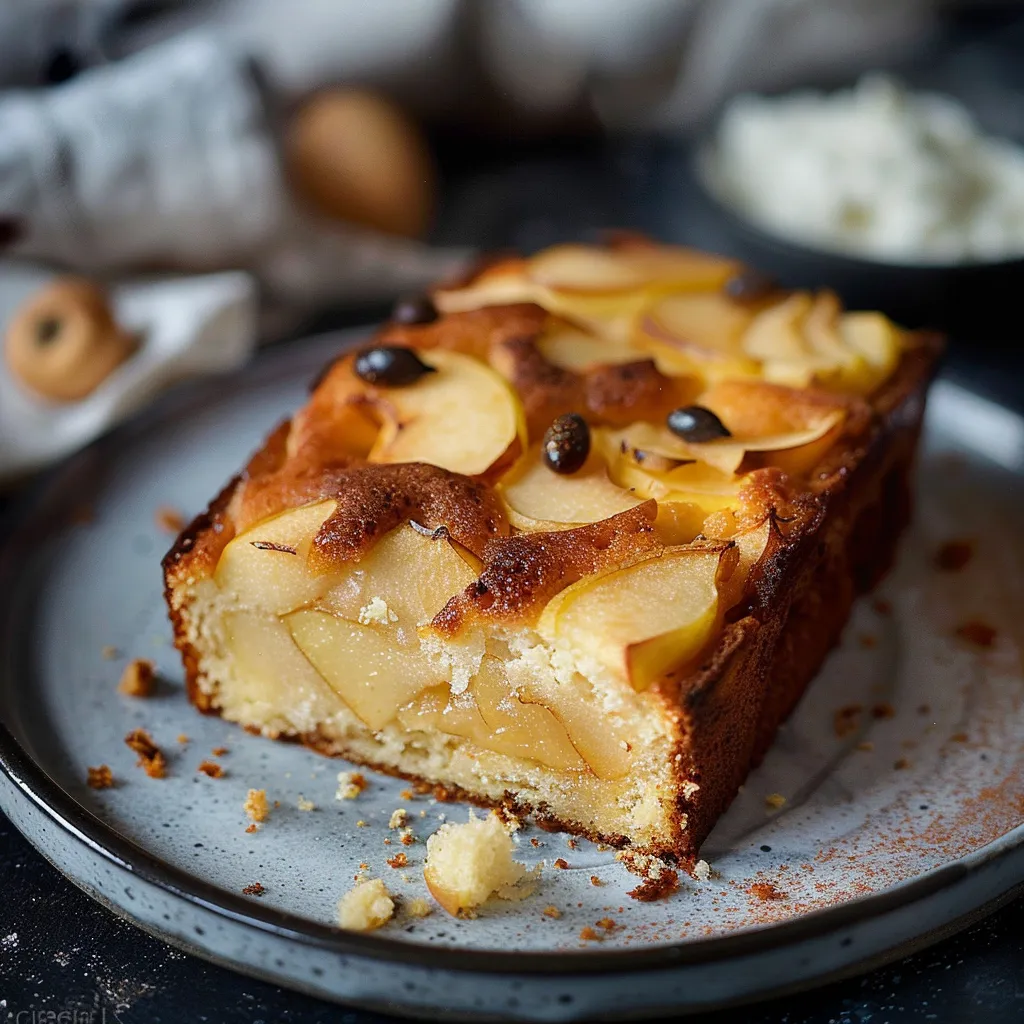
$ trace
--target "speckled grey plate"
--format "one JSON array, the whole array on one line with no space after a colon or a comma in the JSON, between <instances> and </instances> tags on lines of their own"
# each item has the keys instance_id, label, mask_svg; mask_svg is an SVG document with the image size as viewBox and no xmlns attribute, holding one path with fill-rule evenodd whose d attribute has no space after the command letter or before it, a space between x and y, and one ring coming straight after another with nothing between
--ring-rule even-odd
<instances>
[{"instance_id":1,"label":"speckled grey plate","mask_svg":"<svg viewBox=\"0 0 1024 1024\"><path fill-rule=\"evenodd\" d=\"M640 904L626 895L635 882L609 852L527 827L517 836L522 860L546 863L540 894L522 904L498 904L473 921L456 921L439 911L420 921L402 916L373 936L344 934L333 926L335 903L361 869L404 897L422 895L423 840L444 818L464 819L466 807L400 797L403 783L370 774L370 786L357 801L335 801L335 775L345 766L291 745L272 743L196 713L186 702L161 598L160 557L170 541L154 521L160 505L195 514L242 462L269 428L302 401L307 380L343 340L335 335L266 356L240 378L183 392L65 466L30 502L0 564L0 806L43 853L88 892L148 930L207 958L323 996L412 1014L556 1020L695 1011L795 988L860 969L928 943L991 908L1024 880L1024 696L1021 659L1024 420L944 381L934 390L918 484L918 514L895 569L878 594L861 601L838 649L704 848L716 874L657 904ZM167 779L146 778L121 740L134 727L147 727L170 757ZM163 679L150 700L124 699L115 688L123 663L134 656L155 659ZM933 555L940 542L974 537L976 555L960 572L938 572ZM265 788L275 805L266 826L248 834L241 804L249 787ZM957 628L973 619L995 628L995 643L984 650L957 637ZM419 843L402 848L387 821L396 807L407 807ZM119 784L102 792L85 787L87 766L109 763ZM198 774L197 765L221 746L222 779ZM385 859L404 849L410 865L392 870ZM241 893L255 881L266 889L262 898ZM580 939L584 927L594 928L601 941Z\"/></svg>"}]
</instances>

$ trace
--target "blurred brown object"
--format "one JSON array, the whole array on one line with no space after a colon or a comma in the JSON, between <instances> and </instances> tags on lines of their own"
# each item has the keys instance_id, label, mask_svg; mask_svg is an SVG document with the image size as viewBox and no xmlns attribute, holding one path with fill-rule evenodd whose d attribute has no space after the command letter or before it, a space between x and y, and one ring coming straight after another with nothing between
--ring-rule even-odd
<instances>
[{"instance_id":1,"label":"blurred brown object","mask_svg":"<svg viewBox=\"0 0 1024 1024\"><path fill-rule=\"evenodd\" d=\"M435 202L435 169L425 140L416 123L391 101L371 92L341 88L321 91L310 98L297 110L287 130L286 161L289 177L300 197L326 216L396 235L421 237L428 226Z\"/></svg>"},{"instance_id":2,"label":"blurred brown object","mask_svg":"<svg viewBox=\"0 0 1024 1024\"><path fill-rule=\"evenodd\" d=\"M67 276L56 279L24 302L11 319L6 333L5 354L8 366L15 379L36 394L60 402L78 401L91 393L135 352L138 340L120 328L115 321L106 293L100 285L84 277Z\"/></svg>"}]
</instances>

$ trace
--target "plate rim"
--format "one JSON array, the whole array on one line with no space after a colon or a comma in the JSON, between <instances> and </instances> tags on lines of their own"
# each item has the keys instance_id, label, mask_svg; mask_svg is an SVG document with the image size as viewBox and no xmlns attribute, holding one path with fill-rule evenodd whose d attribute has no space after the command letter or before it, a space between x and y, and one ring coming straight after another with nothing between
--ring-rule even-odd
<instances>
[{"instance_id":1,"label":"plate rim","mask_svg":"<svg viewBox=\"0 0 1024 1024\"><path fill-rule=\"evenodd\" d=\"M265 907L169 863L116 831L61 786L23 749L6 722L0 719L0 770L17 792L37 806L60 829L106 861L164 891L169 896L275 938L336 953L464 974L587 976L597 973L632 973L735 959L760 952L767 943L775 947L825 938L847 926L897 911L954 886L980 867L1024 845L1024 822L965 856L889 888L779 922L727 934L637 948L545 951L479 949L411 943L383 935L352 932L320 923L290 911ZM18 573L19 551L28 548L39 527L32 514L46 507L63 483L100 459L104 451L135 440L173 415L193 406L206 407L222 390L224 378L215 377L175 388L151 406L49 471L20 497L6 516L7 536L0 548L0 624L12 614L16 591L3 582ZM322 351L330 361L374 328L370 325L315 335L263 352L235 378L244 390L252 390L279 378L281 366L294 376L297 362L313 364ZM1024 415L985 396L977 396L1018 418L1024 427ZM945 385L975 396L976 392L944 375ZM1006 892L1024 883L1024 878L1009 882ZM0 682L7 666L0 664ZM57 866L73 882L74 877Z\"/></svg>"}]
</instances>

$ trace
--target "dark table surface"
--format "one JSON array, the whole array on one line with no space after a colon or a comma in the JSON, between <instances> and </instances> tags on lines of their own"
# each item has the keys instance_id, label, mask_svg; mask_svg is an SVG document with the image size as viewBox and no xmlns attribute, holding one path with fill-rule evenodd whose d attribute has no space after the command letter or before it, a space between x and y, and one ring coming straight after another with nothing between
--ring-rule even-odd
<instances>
[{"instance_id":1,"label":"dark table surface","mask_svg":"<svg viewBox=\"0 0 1024 1024\"><path fill-rule=\"evenodd\" d=\"M0 814L0 1023L37 1024L231 1022L342 1021L363 1024L387 1019L375 1014L338 1007L212 966L148 936L89 899L43 860ZM443 205L438 239L490 246L514 245L530 249L562 238L585 237L599 225L636 226L676 240L709 243L709 239L687 237L687 196L672 190L673 170L684 158L678 151L651 142L612 149L602 146L494 158L493 166L458 175ZM920 953L860 977L773 1002L703 1017L714 1024L901 1024L905 1022L1024 1021L1024 900L1018 900L965 932ZM1024 412L1024 352L1017 323L1009 320L997 337L952 342L949 374L980 393ZM1024 46L1004 50L1010 34L985 27L931 62L930 81L983 68L1011 68L1021 86ZM352 323L375 315L367 310L333 315L317 325ZM1024 38L1024 23L1017 22L1017 44ZM6 506L0 498L0 535Z\"/></svg>"}]
</instances>

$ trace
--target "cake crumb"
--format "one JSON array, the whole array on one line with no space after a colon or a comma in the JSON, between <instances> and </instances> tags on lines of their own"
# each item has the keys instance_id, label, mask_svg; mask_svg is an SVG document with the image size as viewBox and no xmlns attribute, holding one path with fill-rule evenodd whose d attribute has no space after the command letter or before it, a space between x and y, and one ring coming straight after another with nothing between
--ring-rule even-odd
<instances>
[{"instance_id":1,"label":"cake crumb","mask_svg":"<svg viewBox=\"0 0 1024 1024\"><path fill-rule=\"evenodd\" d=\"M591 875L590 880L591 885L597 887L603 886L605 883L601 880L599 876Z\"/></svg>"},{"instance_id":2,"label":"cake crumb","mask_svg":"<svg viewBox=\"0 0 1024 1024\"><path fill-rule=\"evenodd\" d=\"M191 742L190 738L186 734L182 733L176 737L177 743L183 745L187 744Z\"/></svg>"},{"instance_id":3,"label":"cake crumb","mask_svg":"<svg viewBox=\"0 0 1024 1024\"><path fill-rule=\"evenodd\" d=\"M155 668L151 661L144 659L134 659L125 666L117 689L124 695L139 698L146 698L153 694L155 687Z\"/></svg>"},{"instance_id":4,"label":"cake crumb","mask_svg":"<svg viewBox=\"0 0 1024 1024\"><path fill-rule=\"evenodd\" d=\"M579 844L576 840L572 838L568 838L566 842L569 849L575 850L579 848Z\"/></svg>"},{"instance_id":5,"label":"cake crumb","mask_svg":"<svg viewBox=\"0 0 1024 1024\"><path fill-rule=\"evenodd\" d=\"M553 867L557 869L568 869L569 865L567 861L563 858L557 858L553 863Z\"/></svg>"},{"instance_id":6,"label":"cake crumb","mask_svg":"<svg viewBox=\"0 0 1024 1024\"><path fill-rule=\"evenodd\" d=\"M552 905L546 906L542 912L544 916L554 919L560 919L563 913L556 907Z\"/></svg>"},{"instance_id":7,"label":"cake crumb","mask_svg":"<svg viewBox=\"0 0 1024 1024\"><path fill-rule=\"evenodd\" d=\"M590 926L584 926L579 933L579 939L583 941L603 941L603 937Z\"/></svg>"},{"instance_id":8,"label":"cake crumb","mask_svg":"<svg viewBox=\"0 0 1024 1024\"><path fill-rule=\"evenodd\" d=\"M531 846L538 849L541 845L540 841L534 837L529 840L531 845Z\"/></svg>"},{"instance_id":9,"label":"cake crumb","mask_svg":"<svg viewBox=\"0 0 1024 1024\"><path fill-rule=\"evenodd\" d=\"M964 732L958 732L950 735L950 741L957 743L966 743L968 740L968 735Z\"/></svg>"},{"instance_id":10,"label":"cake crumb","mask_svg":"<svg viewBox=\"0 0 1024 1024\"><path fill-rule=\"evenodd\" d=\"M160 506L155 510L154 517L157 526L166 532L173 534L180 534L186 525L186 520L181 512L170 506Z\"/></svg>"},{"instance_id":11,"label":"cake crumb","mask_svg":"<svg viewBox=\"0 0 1024 1024\"><path fill-rule=\"evenodd\" d=\"M408 866L408 858L405 852L400 852L387 859L386 863L393 869L400 869Z\"/></svg>"},{"instance_id":12,"label":"cake crumb","mask_svg":"<svg viewBox=\"0 0 1024 1024\"><path fill-rule=\"evenodd\" d=\"M212 756L217 757L222 757L226 755L230 752L228 747L220 746L212 749Z\"/></svg>"},{"instance_id":13,"label":"cake crumb","mask_svg":"<svg viewBox=\"0 0 1024 1024\"><path fill-rule=\"evenodd\" d=\"M835 713L833 719L833 730L836 737L842 738L858 729L863 708L861 704L849 704L838 709Z\"/></svg>"},{"instance_id":14,"label":"cake crumb","mask_svg":"<svg viewBox=\"0 0 1024 1024\"><path fill-rule=\"evenodd\" d=\"M164 778L166 773L166 760L161 750L156 746L148 732L142 729L135 729L125 737L125 743L138 755L137 766L141 766L150 778Z\"/></svg>"},{"instance_id":15,"label":"cake crumb","mask_svg":"<svg viewBox=\"0 0 1024 1024\"><path fill-rule=\"evenodd\" d=\"M247 816L254 822L262 822L266 820L269 814L269 806L265 789L249 789L243 805L243 809Z\"/></svg>"},{"instance_id":16,"label":"cake crumb","mask_svg":"<svg viewBox=\"0 0 1024 1024\"><path fill-rule=\"evenodd\" d=\"M352 771L342 771L337 774L337 787L335 799L340 800L354 800L365 790L367 783L365 776L361 773Z\"/></svg>"},{"instance_id":17,"label":"cake crumb","mask_svg":"<svg viewBox=\"0 0 1024 1024\"><path fill-rule=\"evenodd\" d=\"M994 646L997 636L997 631L991 626L979 620L969 620L956 628L956 635L963 640L979 648L987 649Z\"/></svg>"},{"instance_id":18,"label":"cake crumb","mask_svg":"<svg viewBox=\"0 0 1024 1024\"><path fill-rule=\"evenodd\" d=\"M858 751L865 752L870 752L874 750L874 743L869 740L863 740L857 743L856 748Z\"/></svg>"},{"instance_id":19,"label":"cake crumb","mask_svg":"<svg viewBox=\"0 0 1024 1024\"><path fill-rule=\"evenodd\" d=\"M871 711L872 717L878 720L884 720L893 718L897 713L891 704L887 702L880 702L872 706Z\"/></svg>"},{"instance_id":20,"label":"cake crumb","mask_svg":"<svg viewBox=\"0 0 1024 1024\"><path fill-rule=\"evenodd\" d=\"M772 883L768 882L756 882L749 887L748 891L751 895L764 902L784 900L788 898L788 894L780 890Z\"/></svg>"},{"instance_id":21,"label":"cake crumb","mask_svg":"<svg viewBox=\"0 0 1024 1024\"><path fill-rule=\"evenodd\" d=\"M377 624L382 625L398 622L398 616L387 604L383 599L378 596L372 598L366 605L361 608L358 614L358 620L360 624L367 625Z\"/></svg>"},{"instance_id":22,"label":"cake crumb","mask_svg":"<svg viewBox=\"0 0 1024 1024\"><path fill-rule=\"evenodd\" d=\"M356 828L363 828L368 827L368 823L364 820L361 819L356 821Z\"/></svg>"},{"instance_id":23,"label":"cake crumb","mask_svg":"<svg viewBox=\"0 0 1024 1024\"><path fill-rule=\"evenodd\" d=\"M407 846L412 845L416 842L416 838L412 831L411 827L407 826L400 829L400 840L403 845Z\"/></svg>"},{"instance_id":24,"label":"cake crumb","mask_svg":"<svg viewBox=\"0 0 1024 1024\"><path fill-rule=\"evenodd\" d=\"M910 767L910 761L905 757L901 757L894 762L893 767L896 770L904 770Z\"/></svg>"},{"instance_id":25,"label":"cake crumb","mask_svg":"<svg viewBox=\"0 0 1024 1024\"><path fill-rule=\"evenodd\" d=\"M403 808L398 808L393 811L388 822L389 829L400 829L408 825L408 812Z\"/></svg>"},{"instance_id":26,"label":"cake crumb","mask_svg":"<svg viewBox=\"0 0 1024 1024\"><path fill-rule=\"evenodd\" d=\"M541 869L539 865L531 870L513 859L514 843L507 827L494 812L480 819L471 811L468 821L463 824L447 823L428 838L424 877L431 894L446 911L455 916L474 917L476 909L495 896L508 900L523 900L535 890Z\"/></svg>"},{"instance_id":27,"label":"cake crumb","mask_svg":"<svg viewBox=\"0 0 1024 1024\"><path fill-rule=\"evenodd\" d=\"M674 869L664 868L657 874L648 877L632 890L628 891L628 895L635 900L642 902L653 902L671 895L678 889L678 874Z\"/></svg>"},{"instance_id":28,"label":"cake crumb","mask_svg":"<svg viewBox=\"0 0 1024 1024\"><path fill-rule=\"evenodd\" d=\"M421 897L415 897L405 905L405 909L408 915L415 918L423 918L429 915L434 911L428 900Z\"/></svg>"},{"instance_id":29,"label":"cake crumb","mask_svg":"<svg viewBox=\"0 0 1024 1024\"><path fill-rule=\"evenodd\" d=\"M101 764L99 767L87 767L87 784L89 787L97 790L111 788L114 786L114 779L112 771L107 764Z\"/></svg>"},{"instance_id":30,"label":"cake crumb","mask_svg":"<svg viewBox=\"0 0 1024 1024\"><path fill-rule=\"evenodd\" d=\"M399 795L401 799L410 801L416 798L411 789L406 788L400 791Z\"/></svg>"},{"instance_id":31,"label":"cake crumb","mask_svg":"<svg viewBox=\"0 0 1024 1024\"><path fill-rule=\"evenodd\" d=\"M392 918L395 908L395 903L383 882L379 879L370 879L359 882L340 899L337 906L337 920L341 928L354 931L371 931L380 928Z\"/></svg>"},{"instance_id":32,"label":"cake crumb","mask_svg":"<svg viewBox=\"0 0 1024 1024\"><path fill-rule=\"evenodd\" d=\"M709 881L712 873L710 864L705 860L701 859L696 862L693 869L693 877L700 881Z\"/></svg>"},{"instance_id":33,"label":"cake crumb","mask_svg":"<svg viewBox=\"0 0 1024 1024\"><path fill-rule=\"evenodd\" d=\"M787 802L786 797L778 793L773 793L765 796L765 805L771 810L780 810Z\"/></svg>"},{"instance_id":34,"label":"cake crumb","mask_svg":"<svg viewBox=\"0 0 1024 1024\"><path fill-rule=\"evenodd\" d=\"M947 572L957 572L962 570L970 561L974 553L974 546L972 541L965 539L957 539L944 542L936 552L934 562L937 569Z\"/></svg>"},{"instance_id":35,"label":"cake crumb","mask_svg":"<svg viewBox=\"0 0 1024 1024\"><path fill-rule=\"evenodd\" d=\"M101 655L104 660L114 660L119 657L120 651L116 646L110 645L104 645L101 650Z\"/></svg>"},{"instance_id":36,"label":"cake crumb","mask_svg":"<svg viewBox=\"0 0 1024 1024\"><path fill-rule=\"evenodd\" d=\"M242 890L242 894L260 897L264 895L267 889L259 882L255 882L245 886Z\"/></svg>"},{"instance_id":37,"label":"cake crumb","mask_svg":"<svg viewBox=\"0 0 1024 1024\"><path fill-rule=\"evenodd\" d=\"M300 812L311 812L316 810L316 805L314 801L306 799L302 794L299 794L297 801L297 807Z\"/></svg>"},{"instance_id":38,"label":"cake crumb","mask_svg":"<svg viewBox=\"0 0 1024 1024\"><path fill-rule=\"evenodd\" d=\"M247 833L254 833L258 831L258 827L255 823L251 823L243 830Z\"/></svg>"},{"instance_id":39,"label":"cake crumb","mask_svg":"<svg viewBox=\"0 0 1024 1024\"><path fill-rule=\"evenodd\" d=\"M225 773L222 766L210 760L205 760L199 764L197 771L213 778L221 778Z\"/></svg>"},{"instance_id":40,"label":"cake crumb","mask_svg":"<svg viewBox=\"0 0 1024 1024\"><path fill-rule=\"evenodd\" d=\"M618 926L617 922L607 916L595 922L596 926L607 932L614 931Z\"/></svg>"}]
</instances>

